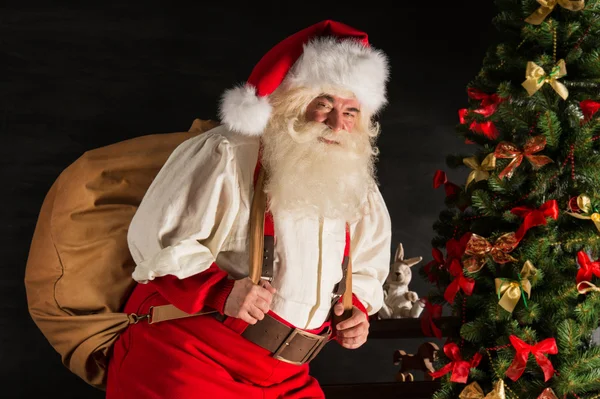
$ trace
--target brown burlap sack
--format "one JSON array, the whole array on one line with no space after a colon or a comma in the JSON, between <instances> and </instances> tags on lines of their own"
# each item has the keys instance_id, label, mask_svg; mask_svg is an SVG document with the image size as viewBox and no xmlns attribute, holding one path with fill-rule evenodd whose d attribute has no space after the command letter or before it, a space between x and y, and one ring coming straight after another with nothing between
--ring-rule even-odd
<instances>
[{"instance_id":1,"label":"brown burlap sack","mask_svg":"<svg viewBox=\"0 0 600 399\"><path fill-rule=\"evenodd\" d=\"M34 232L25 271L25 285L29 311L33 320L55 350L60 354L63 364L70 370L92 386L104 390L108 355L111 346L130 321L122 309L135 283L131 277L135 265L127 247L127 233L130 221L150 184L173 150L183 141L217 126L215 121L195 119L189 131L142 136L86 152L60 174L45 197Z\"/></svg>"}]
</instances>

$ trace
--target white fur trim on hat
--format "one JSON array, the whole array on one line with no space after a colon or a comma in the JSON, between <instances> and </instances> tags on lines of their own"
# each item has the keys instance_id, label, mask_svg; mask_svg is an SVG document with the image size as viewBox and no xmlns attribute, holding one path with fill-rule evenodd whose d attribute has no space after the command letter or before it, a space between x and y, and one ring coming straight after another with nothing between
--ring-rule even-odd
<instances>
[{"instance_id":1,"label":"white fur trim on hat","mask_svg":"<svg viewBox=\"0 0 600 399\"><path fill-rule=\"evenodd\" d=\"M381 51L364 45L356 40L348 39L340 41L330 37L321 37L311 41L304 46L303 53L291 69L284 83L291 86L324 87L331 86L344 88L354 93L360 103L371 111L376 112L387 103L386 96L386 86L389 76L389 70L387 56Z\"/></svg>"},{"instance_id":2,"label":"white fur trim on hat","mask_svg":"<svg viewBox=\"0 0 600 399\"><path fill-rule=\"evenodd\" d=\"M269 120L272 109L267 97L257 97L255 88L249 85L245 85L226 90L221 99L220 112L220 117L223 123L231 130L253 136L261 135Z\"/></svg>"},{"instance_id":3,"label":"white fur trim on hat","mask_svg":"<svg viewBox=\"0 0 600 399\"><path fill-rule=\"evenodd\" d=\"M325 91L338 89L353 93L363 108L370 113L377 113L386 103L386 84L389 77L388 57L381 51L366 45L355 39L340 40L334 37L320 37L303 44L303 51L299 58L293 62L280 83L284 88L303 87ZM254 136L261 135L269 121L272 110L268 97L278 86L271 84L271 79L280 73L279 65L274 63L274 69L258 68L264 76L252 76L246 84L225 91L222 97L219 112L221 121L231 130L244 134ZM256 87L260 87L265 95L258 96ZM266 87L261 87L262 82L267 82Z\"/></svg>"}]
</instances>

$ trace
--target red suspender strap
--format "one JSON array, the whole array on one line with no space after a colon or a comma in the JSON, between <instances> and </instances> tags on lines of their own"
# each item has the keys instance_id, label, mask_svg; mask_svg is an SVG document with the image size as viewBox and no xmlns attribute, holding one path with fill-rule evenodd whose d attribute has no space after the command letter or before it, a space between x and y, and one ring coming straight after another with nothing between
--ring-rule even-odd
<instances>
[{"instance_id":1,"label":"red suspender strap","mask_svg":"<svg viewBox=\"0 0 600 399\"><path fill-rule=\"evenodd\" d=\"M350 228L348 224L346 224L346 229L345 246L343 259L342 264L342 279L335 286L333 292L335 296L333 299L335 301L345 293L346 289L347 274L350 257Z\"/></svg>"},{"instance_id":2,"label":"red suspender strap","mask_svg":"<svg viewBox=\"0 0 600 399\"><path fill-rule=\"evenodd\" d=\"M346 233L345 242L344 257L348 257L350 252L350 228L348 223L346 223Z\"/></svg>"}]
</instances>

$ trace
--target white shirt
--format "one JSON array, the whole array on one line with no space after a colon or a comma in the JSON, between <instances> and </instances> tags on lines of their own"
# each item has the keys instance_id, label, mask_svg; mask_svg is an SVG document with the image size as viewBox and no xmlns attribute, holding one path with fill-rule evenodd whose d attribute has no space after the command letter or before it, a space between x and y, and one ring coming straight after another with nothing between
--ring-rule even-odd
<instances>
[{"instance_id":1,"label":"white shirt","mask_svg":"<svg viewBox=\"0 0 600 399\"><path fill-rule=\"evenodd\" d=\"M239 279L249 275L249 219L253 190L253 176L259 150L259 138L240 135L221 126L182 142L172 153L150 186L132 220L128 233L128 241L131 253L136 265L132 278L141 283L169 274L182 279L207 270L214 262L232 278ZM345 221L328 219L323 220L321 247L319 244L319 222L318 217L297 219L288 214L273 214L276 241L274 250L273 285L277 290L270 309L296 327L309 329L319 327L329 315L333 288L342 278L341 266L345 245ZM381 194L376 186L368 196L368 213L360 220L350 225L352 269L352 290L365 306L369 314L377 313L383 304L383 284L388 274L391 254L391 220Z\"/></svg>"}]
</instances>

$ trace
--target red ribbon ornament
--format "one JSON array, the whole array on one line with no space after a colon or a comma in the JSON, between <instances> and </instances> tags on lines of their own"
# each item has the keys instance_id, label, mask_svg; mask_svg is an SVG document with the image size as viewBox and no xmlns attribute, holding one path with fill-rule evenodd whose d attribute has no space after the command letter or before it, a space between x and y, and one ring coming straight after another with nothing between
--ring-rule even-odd
<instances>
[{"instance_id":1,"label":"red ribbon ornament","mask_svg":"<svg viewBox=\"0 0 600 399\"><path fill-rule=\"evenodd\" d=\"M444 346L443 350L445 355L452 361L437 371L429 373L431 377L438 378L452 371L450 381L458 383L466 383L469 375L470 368L477 367L483 356L479 353L475 354L470 361L463 360L458 346L454 343L449 343Z\"/></svg>"},{"instance_id":2,"label":"red ribbon ornament","mask_svg":"<svg viewBox=\"0 0 600 399\"><path fill-rule=\"evenodd\" d=\"M515 170L522 162L524 158L527 158L534 168L538 168L554 161L550 158L543 155L534 155L538 152L543 150L546 145L546 138L542 134L531 138L527 141L522 151L513 144L508 142L502 142L497 145L494 153L496 158L513 159L498 176L502 180L505 176L509 178L513 175Z\"/></svg>"},{"instance_id":3,"label":"red ribbon ornament","mask_svg":"<svg viewBox=\"0 0 600 399\"><path fill-rule=\"evenodd\" d=\"M527 231L528 230L533 227L547 224L546 218L550 217L555 220L559 217L559 208L556 200L549 200L542 205L537 209L522 206L511 209L511 213L512 213L525 219L515 234L518 241L521 241Z\"/></svg>"},{"instance_id":4,"label":"red ribbon ornament","mask_svg":"<svg viewBox=\"0 0 600 399\"><path fill-rule=\"evenodd\" d=\"M447 287L444 293L444 297L447 302L452 305L454 301L456 294L462 289L465 295L470 296L473 291L475 283L474 279L471 279L464 276L463 269L459 260L457 259L452 259L449 270L450 274L455 277L451 283Z\"/></svg>"},{"instance_id":5,"label":"red ribbon ornament","mask_svg":"<svg viewBox=\"0 0 600 399\"><path fill-rule=\"evenodd\" d=\"M600 103L590 100L584 100L580 102L580 107L584 116L584 121L589 121L600 108Z\"/></svg>"},{"instance_id":6,"label":"red ribbon ornament","mask_svg":"<svg viewBox=\"0 0 600 399\"><path fill-rule=\"evenodd\" d=\"M474 132L482 135L491 140L495 140L499 137L499 133L497 129L492 121L480 122L473 121L470 125L469 129Z\"/></svg>"},{"instance_id":7,"label":"red ribbon ornament","mask_svg":"<svg viewBox=\"0 0 600 399\"><path fill-rule=\"evenodd\" d=\"M592 261L587 253L583 251L579 251L577 254L577 258L580 268L577 273L576 280L577 284L583 281L587 281L591 282L593 276L600 278L600 260Z\"/></svg>"},{"instance_id":8,"label":"red ribbon ornament","mask_svg":"<svg viewBox=\"0 0 600 399\"><path fill-rule=\"evenodd\" d=\"M452 238L446 242L446 251L447 257L445 260L442 253L438 248L432 248L432 254L433 260L424 266L424 269L430 282L434 283L438 281L438 276L431 272L434 267L441 269L442 267L449 268L453 259L461 259L465 252L468 243L473 233L467 232L459 240Z\"/></svg>"},{"instance_id":9,"label":"red ribbon ornament","mask_svg":"<svg viewBox=\"0 0 600 399\"><path fill-rule=\"evenodd\" d=\"M485 117L488 117L494 114L498 106L505 99L496 94L488 94L480 90L473 88L469 88L467 91L468 96L473 99L477 100L481 100L480 108L474 110L473 112L480 114Z\"/></svg>"},{"instance_id":10,"label":"red ribbon ornament","mask_svg":"<svg viewBox=\"0 0 600 399\"><path fill-rule=\"evenodd\" d=\"M441 318L443 308L442 305L437 304L433 304L426 299L428 298L422 298L421 300L425 306L423 313L420 318L421 329L423 333L427 336L434 336L441 340L442 336L442 332L440 328L435 324L434 320L437 320Z\"/></svg>"},{"instance_id":11,"label":"red ribbon ornament","mask_svg":"<svg viewBox=\"0 0 600 399\"><path fill-rule=\"evenodd\" d=\"M446 246L446 251L447 255L446 266L450 267L450 261L453 259L461 259L465 253L468 244L472 236L472 232L467 232L458 240L453 238L447 241Z\"/></svg>"},{"instance_id":12,"label":"red ribbon ornament","mask_svg":"<svg viewBox=\"0 0 600 399\"><path fill-rule=\"evenodd\" d=\"M457 194L460 190L459 186L455 184L448 181L447 176L445 172L440 170L437 170L434 175L433 182L433 188L436 189L443 185L444 185L445 192L447 197Z\"/></svg>"},{"instance_id":13,"label":"red ribbon ornament","mask_svg":"<svg viewBox=\"0 0 600 399\"><path fill-rule=\"evenodd\" d=\"M447 182L447 176L445 172L441 170L436 170L436 171L433 178L433 188L436 189Z\"/></svg>"},{"instance_id":14,"label":"red ribbon ornament","mask_svg":"<svg viewBox=\"0 0 600 399\"><path fill-rule=\"evenodd\" d=\"M428 279L431 283L436 283L439 279L437 275L432 272L432 269L436 267L440 270L445 263L442 252L436 248L432 248L432 254L433 260L428 263L424 266L424 270L427 275Z\"/></svg>"},{"instance_id":15,"label":"red ribbon ornament","mask_svg":"<svg viewBox=\"0 0 600 399\"><path fill-rule=\"evenodd\" d=\"M513 334L509 338L513 346L516 350L515 358L506 372L506 376L515 381L519 379L525 370L528 358L530 353L535 357L537 363L543 371L545 380L546 383L551 378L554 373L554 369L552 363L544 354L558 354L558 349L554 338L548 338L534 345L529 345Z\"/></svg>"},{"instance_id":16,"label":"red ribbon ornament","mask_svg":"<svg viewBox=\"0 0 600 399\"><path fill-rule=\"evenodd\" d=\"M465 124L466 122L466 117L468 113L469 112L467 108L463 108L458 110L459 120L461 124Z\"/></svg>"},{"instance_id":17,"label":"red ribbon ornament","mask_svg":"<svg viewBox=\"0 0 600 399\"><path fill-rule=\"evenodd\" d=\"M492 121L488 121L482 122L472 121L470 125L469 124L469 129L475 133L480 134L486 137L491 140L498 139L499 133L495 125ZM460 123L464 125L467 121L466 120L469 111L466 107L458 110L459 119ZM465 143L469 144L473 144L473 141L466 139ZM473 111L477 112L478 110Z\"/></svg>"}]
</instances>

